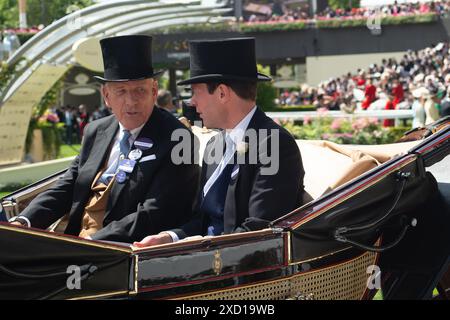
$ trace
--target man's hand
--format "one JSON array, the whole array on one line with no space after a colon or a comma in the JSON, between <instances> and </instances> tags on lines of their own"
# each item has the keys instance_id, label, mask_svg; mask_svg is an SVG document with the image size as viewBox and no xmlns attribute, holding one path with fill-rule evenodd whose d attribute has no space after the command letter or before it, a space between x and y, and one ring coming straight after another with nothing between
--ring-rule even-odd
<instances>
[{"instance_id":1,"label":"man's hand","mask_svg":"<svg viewBox=\"0 0 450 320\"><path fill-rule=\"evenodd\" d=\"M25 226L23 224L17 221L15 221L13 222L9 223L12 225L21 226Z\"/></svg>"},{"instance_id":2,"label":"man's hand","mask_svg":"<svg viewBox=\"0 0 450 320\"><path fill-rule=\"evenodd\" d=\"M143 247L147 247L157 245L173 242L172 237L167 233L162 232L162 233L155 235L148 236L139 242L135 242L134 241L133 246L141 248Z\"/></svg>"}]
</instances>

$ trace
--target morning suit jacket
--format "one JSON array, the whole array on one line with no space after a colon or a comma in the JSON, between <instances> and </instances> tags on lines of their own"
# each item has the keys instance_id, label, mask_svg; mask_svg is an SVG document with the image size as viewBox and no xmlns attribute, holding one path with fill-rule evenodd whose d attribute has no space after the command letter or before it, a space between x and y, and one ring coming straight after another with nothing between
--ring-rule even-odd
<instances>
[{"instance_id":1,"label":"morning suit jacket","mask_svg":"<svg viewBox=\"0 0 450 320\"><path fill-rule=\"evenodd\" d=\"M226 195L224 209L224 234L256 230L267 227L270 222L292 211L301 205L304 194L303 180L304 176L304 171L298 146L290 133L278 125L261 111L258 107L249 123L247 130L252 129L267 129L268 135L262 138L258 134L258 160L256 164L249 162L247 154L245 164L236 164ZM207 144L204 155L199 193L197 200L195 217L180 228L171 230L181 239L192 235L206 235L209 221L208 217L202 216L199 209L204 186L219 164L207 164L205 157L209 156L216 150L215 146L218 142L222 146L225 133L223 131L211 139ZM265 161L260 161L266 150L270 150L270 145L272 141L271 128L279 131L279 171L273 175L261 175L261 169L268 166ZM266 144L268 148L261 148L261 144ZM247 136L245 142L249 142ZM249 151L253 147L249 145Z\"/></svg>"},{"instance_id":2,"label":"morning suit jacket","mask_svg":"<svg viewBox=\"0 0 450 320\"><path fill-rule=\"evenodd\" d=\"M154 160L138 162L131 173L127 175L127 180L121 184L115 181L109 196L102 229L91 237L95 240L105 240L125 242L139 241L148 235L179 226L189 220L198 187L200 169L192 160L189 164L175 164L171 160L172 149L179 142L171 140L172 132L178 129L187 136L192 158L198 150L195 150L194 135L174 117L166 111L155 107L148 121L142 129L137 138L149 138L153 143L152 147L143 151L142 158L151 155L156 155ZM65 234L76 235L80 234L84 209L91 194L91 186L96 175L106 164L114 139L119 131L119 124L114 115L93 122L86 127L81 150L64 175L56 184L33 200L21 214L29 219L32 227L44 229L68 212L69 219Z\"/></svg>"}]
</instances>

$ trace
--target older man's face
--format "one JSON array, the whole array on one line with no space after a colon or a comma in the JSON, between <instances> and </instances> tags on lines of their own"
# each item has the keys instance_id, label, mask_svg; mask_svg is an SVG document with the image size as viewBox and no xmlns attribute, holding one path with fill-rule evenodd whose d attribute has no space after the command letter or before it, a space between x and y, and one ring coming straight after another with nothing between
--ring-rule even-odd
<instances>
[{"instance_id":1,"label":"older man's face","mask_svg":"<svg viewBox=\"0 0 450 320\"><path fill-rule=\"evenodd\" d=\"M141 80L122 82L109 82L104 85L102 89L102 93L107 106L111 108L112 111L120 123L128 130L132 130L147 122L154 108L155 101L157 96L158 88L157 82L153 79L144 79L146 80Z\"/></svg>"}]
</instances>

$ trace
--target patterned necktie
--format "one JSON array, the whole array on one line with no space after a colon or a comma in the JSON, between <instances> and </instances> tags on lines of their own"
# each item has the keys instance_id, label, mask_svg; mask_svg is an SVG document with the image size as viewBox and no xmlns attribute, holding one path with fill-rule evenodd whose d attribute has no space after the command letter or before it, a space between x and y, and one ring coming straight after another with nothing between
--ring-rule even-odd
<instances>
[{"instance_id":1,"label":"patterned necktie","mask_svg":"<svg viewBox=\"0 0 450 320\"><path fill-rule=\"evenodd\" d=\"M123 130L123 136L120 142L120 153L126 157L127 157L130 150L130 144L129 139L131 135L130 131L128 130Z\"/></svg>"},{"instance_id":2,"label":"patterned necktie","mask_svg":"<svg viewBox=\"0 0 450 320\"><path fill-rule=\"evenodd\" d=\"M100 183L109 184L112 178L115 174L119 165L120 160L120 156L119 157L109 168L106 169L106 170L102 175L98 181L97 183ZM122 155L127 156L130 150L130 144L129 139L131 135L130 131L128 130L123 130L123 136L119 143L120 153L120 155Z\"/></svg>"},{"instance_id":3,"label":"patterned necktie","mask_svg":"<svg viewBox=\"0 0 450 320\"><path fill-rule=\"evenodd\" d=\"M235 151L234 141L232 139L229 135L225 135L225 144L226 146L224 154L222 159L218 166L206 183L203 190L203 195L205 196L218 178L226 166L230 161Z\"/></svg>"},{"instance_id":4,"label":"patterned necktie","mask_svg":"<svg viewBox=\"0 0 450 320\"><path fill-rule=\"evenodd\" d=\"M225 135L226 145L226 150L222 160L218 167L208 181L209 186L206 190L200 206L200 211L208 220L208 235L221 235L224 231L224 210L226 197L231 178L231 174L234 166L233 156L235 152L234 142L229 135Z\"/></svg>"}]
</instances>

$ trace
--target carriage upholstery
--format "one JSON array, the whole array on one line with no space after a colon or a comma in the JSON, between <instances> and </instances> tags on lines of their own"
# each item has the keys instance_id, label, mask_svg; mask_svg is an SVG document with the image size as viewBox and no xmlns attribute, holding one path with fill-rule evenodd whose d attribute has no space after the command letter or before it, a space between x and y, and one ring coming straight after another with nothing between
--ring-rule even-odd
<instances>
[{"instance_id":1,"label":"carriage upholstery","mask_svg":"<svg viewBox=\"0 0 450 320\"><path fill-rule=\"evenodd\" d=\"M302 159L305 172L304 183L306 192L315 200L325 193L336 188L400 154L405 153L421 141L406 142L393 144L368 146L366 145L343 145L321 140L296 140L297 144L301 152ZM202 159L204 150L207 143L217 132L193 126L191 129L200 141L200 159Z\"/></svg>"},{"instance_id":2,"label":"carriage upholstery","mask_svg":"<svg viewBox=\"0 0 450 320\"><path fill-rule=\"evenodd\" d=\"M305 189L313 199L316 199L325 193L338 187L400 154L405 153L419 143L420 141L381 145L341 145L326 141L296 140L301 152L305 175L304 181Z\"/></svg>"}]
</instances>

